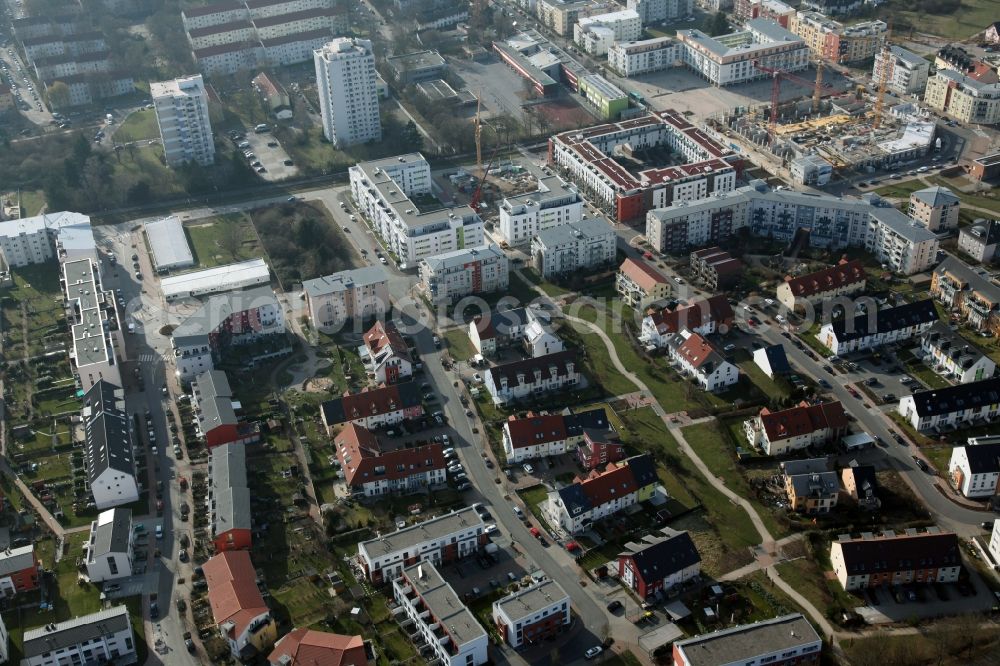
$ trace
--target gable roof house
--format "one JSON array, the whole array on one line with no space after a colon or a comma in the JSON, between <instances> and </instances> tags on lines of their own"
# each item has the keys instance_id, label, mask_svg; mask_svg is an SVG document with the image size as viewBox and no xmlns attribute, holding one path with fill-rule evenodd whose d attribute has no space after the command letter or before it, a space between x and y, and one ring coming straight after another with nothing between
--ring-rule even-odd
<instances>
[{"instance_id":1,"label":"gable roof house","mask_svg":"<svg viewBox=\"0 0 1000 666\"><path fill-rule=\"evenodd\" d=\"M630 258L626 258L619 268L616 278L616 291L621 295L624 302L633 308L642 309L657 301L665 299L671 294L671 286L666 277L657 271L649 264L643 261Z\"/></svg>"},{"instance_id":2,"label":"gable roof house","mask_svg":"<svg viewBox=\"0 0 1000 666\"><path fill-rule=\"evenodd\" d=\"M267 657L267 666L368 666L376 661L372 645L359 635L350 636L303 628L296 628L281 638Z\"/></svg>"},{"instance_id":3,"label":"gable roof house","mask_svg":"<svg viewBox=\"0 0 1000 666\"><path fill-rule=\"evenodd\" d=\"M841 475L842 492L857 504L860 508L868 510L876 510L881 506L881 501L878 496L878 483L874 467L870 465L859 465L853 460L850 465L842 470Z\"/></svg>"},{"instance_id":4,"label":"gable roof house","mask_svg":"<svg viewBox=\"0 0 1000 666\"><path fill-rule=\"evenodd\" d=\"M320 407L322 421L332 436L333 427L349 421L368 429L394 425L404 420L420 417L423 413L421 396L417 382L408 381L397 384L370 389L366 389L354 394L347 392L341 397L323 402Z\"/></svg>"},{"instance_id":5,"label":"gable roof house","mask_svg":"<svg viewBox=\"0 0 1000 666\"><path fill-rule=\"evenodd\" d=\"M938 389L923 390L901 398L897 409L916 431L934 430L940 432L959 427L993 421L1000 410L1000 376L987 379Z\"/></svg>"},{"instance_id":6,"label":"gable roof house","mask_svg":"<svg viewBox=\"0 0 1000 666\"><path fill-rule=\"evenodd\" d=\"M223 552L212 557L202 566L208 587L208 598L214 620L222 638L226 641L233 657L242 661L270 651L277 637L276 624L258 588L256 572L248 552L240 550Z\"/></svg>"},{"instance_id":7,"label":"gable roof house","mask_svg":"<svg viewBox=\"0 0 1000 666\"><path fill-rule=\"evenodd\" d=\"M806 305L816 306L828 300L853 295L864 291L867 277L861 260L851 260L841 259L836 265L808 274L794 277L786 276L776 289L776 299L787 308L792 311L805 309Z\"/></svg>"},{"instance_id":8,"label":"gable roof house","mask_svg":"<svg viewBox=\"0 0 1000 666\"><path fill-rule=\"evenodd\" d=\"M485 373L484 385L496 405L503 405L526 398L572 388L578 385L581 376L577 368L577 351L570 349L534 358L511 362L491 367Z\"/></svg>"},{"instance_id":9,"label":"gable roof house","mask_svg":"<svg viewBox=\"0 0 1000 666\"><path fill-rule=\"evenodd\" d=\"M210 448L228 443L250 444L260 440L260 424L241 420L236 412L240 405L234 398L226 374L219 370L212 370L196 376L191 385L192 406L195 416L196 431L205 439L206 445Z\"/></svg>"},{"instance_id":10,"label":"gable roof house","mask_svg":"<svg viewBox=\"0 0 1000 666\"><path fill-rule=\"evenodd\" d=\"M664 309L647 315L643 320L639 337L640 341L654 348L664 348L671 335L687 330L703 335L708 335L732 326L735 315L732 308L725 295L717 295L704 300L697 301L686 307L672 310Z\"/></svg>"},{"instance_id":11,"label":"gable roof house","mask_svg":"<svg viewBox=\"0 0 1000 666\"><path fill-rule=\"evenodd\" d=\"M446 461L444 457L442 444L436 443L410 448L383 450L375 434L353 423L348 423L334 439L335 450L347 485L351 492L368 497L413 493L434 485L446 482Z\"/></svg>"},{"instance_id":12,"label":"gable roof house","mask_svg":"<svg viewBox=\"0 0 1000 666\"><path fill-rule=\"evenodd\" d=\"M137 501L139 496L129 419L125 406L125 395L123 389L104 380L98 380L84 396L81 414L85 434L84 461L91 490L97 509L101 510Z\"/></svg>"},{"instance_id":13,"label":"gable roof house","mask_svg":"<svg viewBox=\"0 0 1000 666\"><path fill-rule=\"evenodd\" d=\"M589 435L592 439L599 440L603 432L615 438L616 434L603 408L597 408L574 414L567 411L559 414L529 414L523 418L511 417L504 423L502 437L505 452L508 462L514 463L532 459L560 455L576 445L583 445Z\"/></svg>"},{"instance_id":14,"label":"gable roof house","mask_svg":"<svg viewBox=\"0 0 1000 666\"><path fill-rule=\"evenodd\" d=\"M920 348L924 355L924 362L938 374L946 378L962 383L978 381L992 377L996 369L996 364L990 357L943 322L937 321L920 338Z\"/></svg>"},{"instance_id":15,"label":"gable roof house","mask_svg":"<svg viewBox=\"0 0 1000 666\"><path fill-rule=\"evenodd\" d=\"M666 528L659 534L646 535L639 543L630 542L625 545L626 550L617 557L619 578L625 586L634 591L640 599L647 600L663 593L700 575L700 555L688 532L679 532Z\"/></svg>"},{"instance_id":16,"label":"gable roof house","mask_svg":"<svg viewBox=\"0 0 1000 666\"><path fill-rule=\"evenodd\" d=\"M845 591L850 591L883 585L897 585L915 583L954 582L958 580L962 567L961 555L957 536L953 533L943 532L938 527L929 527L923 533L911 528L901 535L890 531L881 534L863 533L858 537L843 535L831 543L830 558L833 571Z\"/></svg>"},{"instance_id":17,"label":"gable roof house","mask_svg":"<svg viewBox=\"0 0 1000 666\"><path fill-rule=\"evenodd\" d=\"M837 319L822 326L818 336L819 341L835 354L843 354L858 350L873 349L884 344L899 342L924 333L938 318L937 311L931 298L922 300L855 316Z\"/></svg>"},{"instance_id":18,"label":"gable roof house","mask_svg":"<svg viewBox=\"0 0 1000 666\"><path fill-rule=\"evenodd\" d=\"M549 519L570 533L577 533L593 523L651 498L658 483L654 462L649 454L642 454L608 466L603 472L593 471L585 478L580 478L563 488L549 492L547 501L543 508Z\"/></svg>"},{"instance_id":19,"label":"gable roof house","mask_svg":"<svg viewBox=\"0 0 1000 666\"><path fill-rule=\"evenodd\" d=\"M754 350L753 355L753 359L755 363L769 378L773 379L777 376L791 374L792 369L787 357L783 344L776 344Z\"/></svg>"},{"instance_id":20,"label":"gable roof house","mask_svg":"<svg viewBox=\"0 0 1000 666\"><path fill-rule=\"evenodd\" d=\"M949 464L949 477L953 486L967 498L976 499L987 499L1000 493L1000 435L990 437L968 438L966 446L957 446L953 448Z\"/></svg>"},{"instance_id":21,"label":"gable roof house","mask_svg":"<svg viewBox=\"0 0 1000 666\"><path fill-rule=\"evenodd\" d=\"M668 338L667 347L671 359L675 361L683 374L690 375L703 390L715 392L737 383L739 379L739 368L726 360L713 346L699 334L684 330Z\"/></svg>"},{"instance_id":22,"label":"gable roof house","mask_svg":"<svg viewBox=\"0 0 1000 666\"><path fill-rule=\"evenodd\" d=\"M849 421L841 403L837 401L815 404L804 401L793 407L784 410L774 411L764 407L757 416L746 420L744 424L744 430L749 446L762 450L766 455L778 456L809 447L828 443L846 434L849 425Z\"/></svg>"},{"instance_id":23,"label":"gable roof house","mask_svg":"<svg viewBox=\"0 0 1000 666\"><path fill-rule=\"evenodd\" d=\"M377 320L374 324L363 336L363 345L358 348L359 355L368 372L378 384L394 384L412 376L413 362L408 346L394 324Z\"/></svg>"},{"instance_id":24,"label":"gable roof house","mask_svg":"<svg viewBox=\"0 0 1000 666\"><path fill-rule=\"evenodd\" d=\"M211 536L215 552L248 549L252 546L252 527L251 498L247 480L246 450L243 444L229 443L210 450L208 500Z\"/></svg>"}]
</instances>

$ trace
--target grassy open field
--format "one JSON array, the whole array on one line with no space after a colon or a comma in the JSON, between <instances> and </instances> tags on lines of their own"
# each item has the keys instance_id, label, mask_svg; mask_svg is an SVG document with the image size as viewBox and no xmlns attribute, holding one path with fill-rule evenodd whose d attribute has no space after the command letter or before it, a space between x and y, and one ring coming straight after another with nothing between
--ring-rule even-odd
<instances>
[{"instance_id":1,"label":"grassy open field","mask_svg":"<svg viewBox=\"0 0 1000 666\"><path fill-rule=\"evenodd\" d=\"M156 118L155 111L142 108L130 114L114 134L115 141L120 143L128 141L140 141L159 137L159 128Z\"/></svg>"},{"instance_id":2,"label":"grassy open field","mask_svg":"<svg viewBox=\"0 0 1000 666\"><path fill-rule=\"evenodd\" d=\"M197 265L203 269L223 264L246 260L263 256L263 251L259 244L251 222L241 212L218 217L201 219L184 227Z\"/></svg>"},{"instance_id":3,"label":"grassy open field","mask_svg":"<svg viewBox=\"0 0 1000 666\"><path fill-rule=\"evenodd\" d=\"M962 183L939 176L927 176L927 182L949 188L959 197L963 206L972 206L986 209L1000 216L1000 199L981 195L964 193L956 188ZM892 198L908 199L913 192L928 187L918 179L913 179L894 183L878 188L874 191L881 196ZM982 217L984 213L978 212L975 217ZM1000 2L995 3L1000 7Z\"/></svg>"},{"instance_id":4,"label":"grassy open field","mask_svg":"<svg viewBox=\"0 0 1000 666\"><path fill-rule=\"evenodd\" d=\"M467 327L462 326L448 330L444 335L445 341L448 351L452 358L458 361L466 361L477 353L469 337Z\"/></svg>"},{"instance_id":5,"label":"grassy open field","mask_svg":"<svg viewBox=\"0 0 1000 666\"><path fill-rule=\"evenodd\" d=\"M915 10L913 4L902 0L895 0L891 3L883 6L879 14L884 21L895 16L897 21L902 17L920 32L938 36L951 40L963 41L984 30L1000 16L1000 0L964 0L954 10L942 15L937 15Z\"/></svg>"},{"instance_id":6,"label":"grassy open field","mask_svg":"<svg viewBox=\"0 0 1000 666\"><path fill-rule=\"evenodd\" d=\"M20 202L22 210L22 215L28 217L39 214L45 203L44 195L42 191L38 190L19 190Z\"/></svg>"}]
</instances>

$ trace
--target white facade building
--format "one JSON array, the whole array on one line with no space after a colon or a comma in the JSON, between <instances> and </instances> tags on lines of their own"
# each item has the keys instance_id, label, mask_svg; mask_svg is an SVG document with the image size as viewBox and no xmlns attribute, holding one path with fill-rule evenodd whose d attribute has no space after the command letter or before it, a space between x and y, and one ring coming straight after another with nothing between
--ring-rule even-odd
<instances>
[{"instance_id":1,"label":"white facade building","mask_svg":"<svg viewBox=\"0 0 1000 666\"><path fill-rule=\"evenodd\" d=\"M504 198L499 210L499 233L504 242L511 246L517 246L529 242L539 231L569 223L579 222L582 218L584 203L574 186L554 175L539 179L537 191Z\"/></svg>"},{"instance_id":2,"label":"white facade building","mask_svg":"<svg viewBox=\"0 0 1000 666\"><path fill-rule=\"evenodd\" d=\"M683 330L669 337L666 345L671 359L676 363L682 373L693 377L702 389L711 392L717 392L735 384L739 381L739 368L726 360L708 341L698 334L688 330Z\"/></svg>"},{"instance_id":3,"label":"white facade building","mask_svg":"<svg viewBox=\"0 0 1000 666\"><path fill-rule=\"evenodd\" d=\"M382 138L373 48L369 40L341 37L328 43L314 53L317 87L325 137L339 149L355 144L378 141Z\"/></svg>"},{"instance_id":4,"label":"white facade building","mask_svg":"<svg viewBox=\"0 0 1000 666\"><path fill-rule=\"evenodd\" d=\"M834 320L821 326L817 339L837 356L858 350L874 349L883 345L904 341L923 334L939 319L932 299L918 301L880 310L867 312ZM871 302L868 307L873 309L878 306Z\"/></svg>"},{"instance_id":5,"label":"white facade building","mask_svg":"<svg viewBox=\"0 0 1000 666\"><path fill-rule=\"evenodd\" d=\"M390 309L390 298L387 286L387 274L379 265L348 270L303 282L303 292L305 296L307 309L312 326L318 330L331 330L346 321L354 319L365 320L382 316Z\"/></svg>"},{"instance_id":6,"label":"white facade building","mask_svg":"<svg viewBox=\"0 0 1000 666\"><path fill-rule=\"evenodd\" d=\"M506 290L509 285L509 262L507 256L495 245L490 244L477 247L466 248L427 257L421 260L419 266L419 274L424 290L432 303L449 302L453 303L465 296Z\"/></svg>"},{"instance_id":7,"label":"white facade building","mask_svg":"<svg viewBox=\"0 0 1000 666\"><path fill-rule=\"evenodd\" d=\"M487 633L451 587L439 574L434 564L425 562L405 567L392 582L393 597L414 624L415 630L429 647L434 656L434 662L446 666L478 666L488 661L487 651L489 640Z\"/></svg>"},{"instance_id":8,"label":"white facade building","mask_svg":"<svg viewBox=\"0 0 1000 666\"><path fill-rule=\"evenodd\" d=\"M927 84L930 67L930 62L918 55L899 46L890 46L888 50L883 49L876 51L872 75L872 82L881 82L883 68L888 66L887 87L890 91L900 95L914 95L921 96Z\"/></svg>"},{"instance_id":9,"label":"white facade building","mask_svg":"<svg viewBox=\"0 0 1000 666\"><path fill-rule=\"evenodd\" d=\"M512 647L516 649L530 641L539 640L569 626L571 622L570 599L565 590L554 581L547 579L532 584L527 587L507 595L493 602L492 618L502 638Z\"/></svg>"},{"instance_id":10,"label":"white facade building","mask_svg":"<svg viewBox=\"0 0 1000 666\"><path fill-rule=\"evenodd\" d=\"M654 462L649 454L642 454L611 465L603 472L594 471L586 478L577 480L570 484L549 492L547 501L540 508L551 522L572 535L589 527L592 523L616 514L652 497L659 482L656 474Z\"/></svg>"},{"instance_id":11,"label":"white facade building","mask_svg":"<svg viewBox=\"0 0 1000 666\"><path fill-rule=\"evenodd\" d=\"M358 559L370 581L377 584L398 578L404 568L419 562L441 565L476 553L485 542L484 522L470 506L438 517L427 520L358 544Z\"/></svg>"},{"instance_id":12,"label":"white facade building","mask_svg":"<svg viewBox=\"0 0 1000 666\"><path fill-rule=\"evenodd\" d=\"M827 403L811 404L804 402L785 410L773 411L764 407L758 415L749 419L744 422L744 433L750 447L761 449L768 456L779 456L810 447L826 444L846 433L849 421L839 400Z\"/></svg>"},{"instance_id":13,"label":"white facade building","mask_svg":"<svg viewBox=\"0 0 1000 666\"><path fill-rule=\"evenodd\" d=\"M580 375L577 365L577 355L575 350L566 350L539 357L510 362L492 367L485 372L484 385L496 405L503 405L530 397L572 388L578 384Z\"/></svg>"},{"instance_id":14,"label":"white facade building","mask_svg":"<svg viewBox=\"0 0 1000 666\"><path fill-rule=\"evenodd\" d=\"M920 348L924 356L924 362L941 376L959 383L969 383L993 377L997 365L991 358L956 332L943 322L937 322L921 336Z\"/></svg>"},{"instance_id":15,"label":"white facade building","mask_svg":"<svg viewBox=\"0 0 1000 666\"><path fill-rule=\"evenodd\" d=\"M24 218L19 218L0 222L0 250L8 267L17 267L46 262L56 257L56 249L62 235L88 234L92 235L90 218L83 214L71 212L55 212Z\"/></svg>"},{"instance_id":16,"label":"white facade building","mask_svg":"<svg viewBox=\"0 0 1000 666\"><path fill-rule=\"evenodd\" d=\"M91 523L89 540L84 547L87 553L85 563L89 580L94 583L132 576L134 535L130 510L125 508L113 508L100 513L97 519Z\"/></svg>"},{"instance_id":17,"label":"white facade building","mask_svg":"<svg viewBox=\"0 0 1000 666\"><path fill-rule=\"evenodd\" d=\"M613 229L600 218L588 218L575 223L569 223L539 231L531 240L531 254L535 267L544 278L548 279L555 276L593 269L610 265L616 257L616 235Z\"/></svg>"},{"instance_id":18,"label":"white facade building","mask_svg":"<svg viewBox=\"0 0 1000 666\"><path fill-rule=\"evenodd\" d=\"M207 94L201 74L165 82L150 82L150 93L156 113L166 164L172 167L180 166L186 162L193 162L205 166L213 165L215 156L214 137L209 116Z\"/></svg>"},{"instance_id":19,"label":"white facade building","mask_svg":"<svg viewBox=\"0 0 1000 666\"><path fill-rule=\"evenodd\" d=\"M683 62L695 72L715 86L727 86L772 76L754 66L759 63L767 67L788 72L796 72L809 66L809 48L801 38L772 21L765 19L752 19L746 23L745 30L712 38L700 30L692 29L678 30L676 38L683 47L681 55Z\"/></svg>"},{"instance_id":20,"label":"white facade building","mask_svg":"<svg viewBox=\"0 0 1000 666\"><path fill-rule=\"evenodd\" d=\"M404 264L411 265L426 257L484 244L483 222L479 215L468 206L440 208L423 213L410 197L432 194L430 166L421 154L414 153L356 164L349 169L351 191L358 208L366 217L387 246Z\"/></svg>"},{"instance_id":21,"label":"white facade building","mask_svg":"<svg viewBox=\"0 0 1000 666\"><path fill-rule=\"evenodd\" d=\"M642 35L642 22L638 13L630 8L619 11L589 16L580 18L574 27L574 41L587 53L597 56L604 55L615 42L636 40Z\"/></svg>"},{"instance_id":22,"label":"white facade building","mask_svg":"<svg viewBox=\"0 0 1000 666\"><path fill-rule=\"evenodd\" d=\"M125 409L125 390L101 379L84 395L81 417L85 435L84 450L84 462L96 507L101 510L138 501L139 495L131 431L131 416Z\"/></svg>"},{"instance_id":23,"label":"white facade building","mask_svg":"<svg viewBox=\"0 0 1000 666\"><path fill-rule=\"evenodd\" d=\"M939 389L922 390L904 397L899 402L898 411L910 424L918 432L933 430L940 432L982 422L991 423L1000 413L1000 376Z\"/></svg>"},{"instance_id":24,"label":"white facade building","mask_svg":"<svg viewBox=\"0 0 1000 666\"><path fill-rule=\"evenodd\" d=\"M673 38L665 36L651 39L635 41L620 41L612 45L608 50L608 63L610 67L621 75L627 77L631 77L674 67L680 59L679 45Z\"/></svg>"},{"instance_id":25,"label":"white facade building","mask_svg":"<svg viewBox=\"0 0 1000 666\"><path fill-rule=\"evenodd\" d=\"M1000 493L1000 437L994 436L968 438L966 446L957 446L953 448L949 464L948 476L953 486L967 498L976 499L987 499Z\"/></svg>"},{"instance_id":26,"label":"white facade building","mask_svg":"<svg viewBox=\"0 0 1000 666\"><path fill-rule=\"evenodd\" d=\"M643 25L654 24L663 21L672 21L692 14L694 4L693 0L627 0L627 8L635 10L640 16Z\"/></svg>"},{"instance_id":27,"label":"white facade building","mask_svg":"<svg viewBox=\"0 0 1000 666\"><path fill-rule=\"evenodd\" d=\"M135 641L127 606L119 605L106 610L74 618L65 622L50 624L24 632L21 666L61 666L65 664L116 663L126 664L135 663L137 657Z\"/></svg>"}]
</instances>

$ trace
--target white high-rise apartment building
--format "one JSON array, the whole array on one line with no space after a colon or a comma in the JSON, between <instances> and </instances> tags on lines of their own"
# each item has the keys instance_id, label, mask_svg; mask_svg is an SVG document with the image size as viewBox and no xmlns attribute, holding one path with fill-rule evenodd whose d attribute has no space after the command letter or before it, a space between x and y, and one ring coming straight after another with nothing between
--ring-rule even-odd
<instances>
[{"instance_id":1,"label":"white high-rise apartment building","mask_svg":"<svg viewBox=\"0 0 1000 666\"><path fill-rule=\"evenodd\" d=\"M150 93L154 104L167 166L176 167L188 162L195 162L203 166L213 165L215 155L214 138L209 116L207 95L201 74L162 82L150 82Z\"/></svg>"},{"instance_id":2,"label":"white high-rise apartment building","mask_svg":"<svg viewBox=\"0 0 1000 666\"><path fill-rule=\"evenodd\" d=\"M352 38L337 38L314 52L317 86L325 137L338 148L369 141L379 141L382 137L376 84L377 78L371 41Z\"/></svg>"}]
</instances>

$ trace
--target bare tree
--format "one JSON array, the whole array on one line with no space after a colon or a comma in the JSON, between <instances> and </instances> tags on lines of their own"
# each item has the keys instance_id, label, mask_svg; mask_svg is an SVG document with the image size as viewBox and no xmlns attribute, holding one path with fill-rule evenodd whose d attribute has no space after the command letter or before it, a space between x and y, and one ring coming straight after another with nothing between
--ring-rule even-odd
<instances>
[{"instance_id":1,"label":"bare tree","mask_svg":"<svg viewBox=\"0 0 1000 666\"><path fill-rule=\"evenodd\" d=\"M243 241L241 224L232 223L225 226L223 232L220 236L218 242L220 248L226 252L233 261L237 261Z\"/></svg>"}]
</instances>

